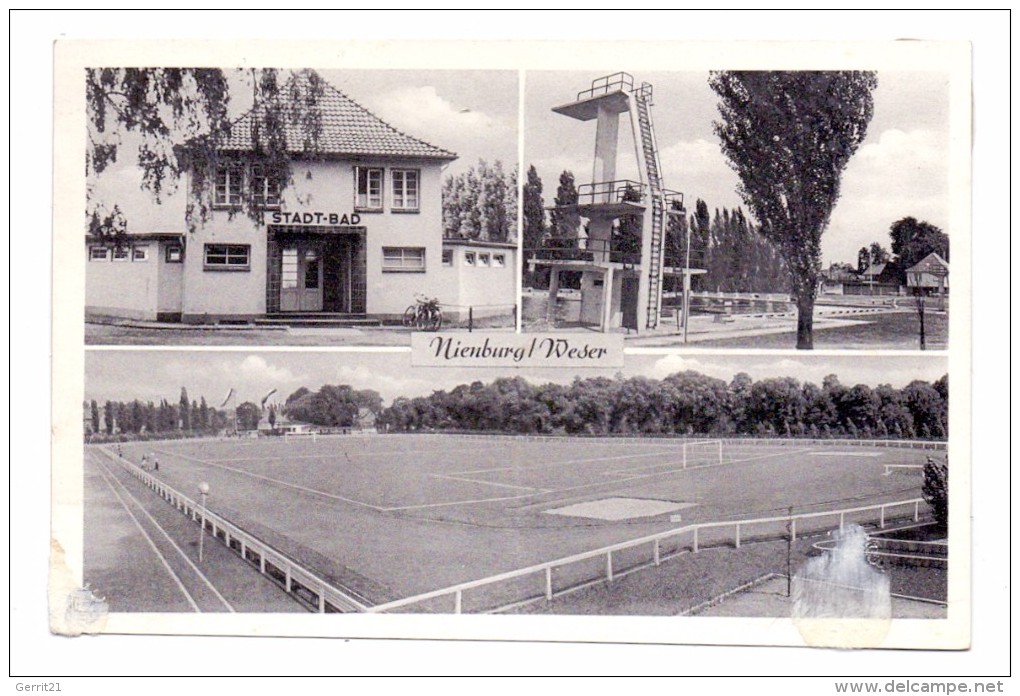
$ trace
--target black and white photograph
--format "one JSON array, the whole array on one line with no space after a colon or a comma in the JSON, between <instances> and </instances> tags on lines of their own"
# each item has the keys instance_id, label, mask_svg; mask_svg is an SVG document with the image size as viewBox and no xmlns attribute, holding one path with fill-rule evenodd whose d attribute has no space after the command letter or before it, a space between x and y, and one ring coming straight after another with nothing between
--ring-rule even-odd
<instances>
[{"instance_id":1,"label":"black and white photograph","mask_svg":"<svg viewBox=\"0 0 1020 696\"><path fill-rule=\"evenodd\" d=\"M89 68L85 71L87 124L86 339L88 344L287 345L408 345L411 331L516 329L517 279L517 128L518 74L514 71L360 71L200 68Z\"/></svg>"},{"instance_id":2,"label":"black and white photograph","mask_svg":"<svg viewBox=\"0 0 1020 696\"><path fill-rule=\"evenodd\" d=\"M935 662L974 649L980 542L998 531L980 527L972 404L975 259L972 221L973 57L967 41L476 40L75 40L54 42L52 391L48 514L46 633L87 653L198 642L164 664L193 660L202 674L406 671L397 656L421 648L455 656L428 668L458 672L460 655L490 648L518 670L517 650L617 651L605 670L625 650L697 673L762 670L762 650L790 660L777 674L820 657L819 674L843 654L856 670ZM289 664L250 658L290 639ZM356 664L351 650L368 647L383 660ZM131 663L140 675L165 663ZM686 660L704 649L717 661Z\"/></svg>"},{"instance_id":3,"label":"black and white photograph","mask_svg":"<svg viewBox=\"0 0 1020 696\"><path fill-rule=\"evenodd\" d=\"M526 77L525 156L523 184L524 330L624 332L629 346L874 349L946 349L948 345L949 241L952 206L966 203L951 195L950 137L961 115L950 110L950 73L938 70L806 71L716 70L703 72L529 72Z\"/></svg>"},{"instance_id":4,"label":"black and white photograph","mask_svg":"<svg viewBox=\"0 0 1020 696\"><path fill-rule=\"evenodd\" d=\"M946 619L950 572L948 533L948 377L945 357L818 358L629 356L623 371L415 367L405 353L218 353L94 351L86 356L84 578L93 595L113 612L384 612L737 617L856 618L888 623L892 618Z\"/></svg>"}]
</instances>

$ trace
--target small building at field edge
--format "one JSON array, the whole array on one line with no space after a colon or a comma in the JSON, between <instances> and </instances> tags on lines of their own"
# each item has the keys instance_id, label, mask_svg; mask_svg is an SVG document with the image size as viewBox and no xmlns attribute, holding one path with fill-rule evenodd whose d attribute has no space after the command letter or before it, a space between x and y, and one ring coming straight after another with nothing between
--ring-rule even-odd
<instances>
[{"instance_id":1,"label":"small building at field edge","mask_svg":"<svg viewBox=\"0 0 1020 696\"><path fill-rule=\"evenodd\" d=\"M314 157L303 156L303 136L299 124L286 124L287 149L291 154L292 182L284 187L265 174L253 160L253 129L257 129L255 108L233 124L229 138L218 147L211 215L188 232L185 220L167 221L168 234L133 230L106 240L86 236L86 314L147 320L207 323L312 314L356 315L390 319L400 317L418 294L438 298L445 312L454 318L477 306L476 317L499 312L510 314L516 301L516 245L443 239L441 186L443 170L457 155L397 130L330 85L323 84L317 101L321 125ZM264 213L260 224L240 210L244 191L252 190ZM293 77L299 89L306 76Z\"/></svg>"}]
</instances>

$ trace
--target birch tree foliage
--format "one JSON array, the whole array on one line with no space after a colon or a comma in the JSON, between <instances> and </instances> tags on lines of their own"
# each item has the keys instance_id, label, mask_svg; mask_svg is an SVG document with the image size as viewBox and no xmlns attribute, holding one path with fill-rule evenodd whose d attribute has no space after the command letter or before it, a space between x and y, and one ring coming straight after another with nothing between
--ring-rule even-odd
<instances>
[{"instance_id":1,"label":"birch tree foliage","mask_svg":"<svg viewBox=\"0 0 1020 696\"><path fill-rule=\"evenodd\" d=\"M149 193L156 205L178 189L182 176L190 174L188 224L208 218L221 144L230 136L233 121L239 114L230 109L240 96L253 104L250 152L245 157L284 188L291 180L291 163L295 154L314 155L321 130L321 115L317 107L326 83L312 70L303 70L283 82L277 69L225 70L206 68L107 68L89 68L85 70L87 129L86 162L87 193L86 222L90 233L99 236L123 234L129 224L116 202L96 200L96 182L113 164L136 165L141 171L141 188ZM261 192L246 184L238 211L261 223L262 219ZM299 134L295 142L288 142L286 131Z\"/></svg>"}]
</instances>

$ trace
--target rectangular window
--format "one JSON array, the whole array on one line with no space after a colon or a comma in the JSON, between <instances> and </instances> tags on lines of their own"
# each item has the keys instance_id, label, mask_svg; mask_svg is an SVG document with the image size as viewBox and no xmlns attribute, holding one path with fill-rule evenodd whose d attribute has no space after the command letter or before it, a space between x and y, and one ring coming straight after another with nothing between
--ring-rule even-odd
<instances>
[{"instance_id":1,"label":"rectangular window","mask_svg":"<svg viewBox=\"0 0 1020 696\"><path fill-rule=\"evenodd\" d=\"M478 265L481 267L488 267L490 264L490 255L487 253L480 253L478 256Z\"/></svg>"},{"instance_id":2,"label":"rectangular window","mask_svg":"<svg viewBox=\"0 0 1020 696\"><path fill-rule=\"evenodd\" d=\"M130 258L130 247L115 247L113 250L113 261L128 261Z\"/></svg>"},{"instance_id":3,"label":"rectangular window","mask_svg":"<svg viewBox=\"0 0 1020 696\"><path fill-rule=\"evenodd\" d=\"M505 254L493 254L492 259L492 266L498 268L505 267Z\"/></svg>"},{"instance_id":4,"label":"rectangular window","mask_svg":"<svg viewBox=\"0 0 1020 696\"><path fill-rule=\"evenodd\" d=\"M92 261L105 261L109 260L109 249L105 247L94 246L89 248L89 259Z\"/></svg>"},{"instance_id":5,"label":"rectangular window","mask_svg":"<svg viewBox=\"0 0 1020 696\"><path fill-rule=\"evenodd\" d=\"M148 246L136 246L132 248L132 261L139 262L144 262L148 260Z\"/></svg>"},{"instance_id":6,"label":"rectangular window","mask_svg":"<svg viewBox=\"0 0 1020 696\"><path fill-rule=\"evenodd\" d=\"M183 247L179 245L168 245L165 250L165 259L166 263L181 263L183 260Z\"/></svg>"},{"instance_id":7,"label":"rectangular window","mask_svg":"<svg viewBox=\"0 0 1020 696\"><path fill-rule=\"evenodd\" d=\"M250 271L250 245L216 244L205 244L204 270Z\"/></svg>"},{"instance_id":8,"label":"rectangular window","mask_svg":"<svg viewBox=\"0 0 1020 696\"><path fill-rule=\"evenodd\" d=\"M391 207L392 211L411 212L419 212L419 174L418 170L393 169L391 173L392 179L392 200Z\"/></svg>"},{"instance_id":9,"label":"rectangular window","mask_svg":"<svg viewBox=\"0 0 1020 696\"><path fill-rule=\"evenodd\" d=\"M214 204L219 207L235 207L241 205L241 198L243 189L244 173L245 166L241 161L235 161L217 163L214 192Z\"/></svg>"},{"instance_id":10,"label":"rectangular window","mask_svg":"<svg viewBox=\"0 0 1020 696\"><path fill-rule=\"evenodd\" d=\"M379 168L370 168L356 167L355 172L355 208L359 210L382 210L383 206L382 184L383 180L383 170Z\"/></svg>"},{"instance_id":11,"label":"rectangular window","mask_svg":"<svg viewBox=\"0 0 1020 696\"><path fill-rule=\"evenodd\" d=\"M469 251L465 251L463 261L465 266L476 266L476 256L475 252Z\"/></svg>"},{"instance_id":12,"label":"rectangular window","mask_svg":"<svg viewBox=\"0 0 1020 696\"><path fill-rule=\"evenodd\" d=\"M278 178L274 176L267 176L265 168L261 165L253 165L251 171L251 184L254 204L258 207L266 209L278 209L281 204L281 186Z\"/></svg>"},{"instance_id":13,"label":"rectangular window","mask_svg":"<svg viewBox=\"0 0 1020 696\"><path fill-rule=\"evenodd\" d=\"M387 272L425 272L425 248L419 247L383 247L383 260L382 271Z\"/></svg>"},{"instance_id":14,"label":"rectangular window","mask_svg":"<svg viewBox=\"0 0 1020 696\"><path fill-rule=\"evenodd\" d=\"M453 266L453 253L454 253L452 249L444 249L442 253L442 266Z\"/></svg>"}]
</instances>

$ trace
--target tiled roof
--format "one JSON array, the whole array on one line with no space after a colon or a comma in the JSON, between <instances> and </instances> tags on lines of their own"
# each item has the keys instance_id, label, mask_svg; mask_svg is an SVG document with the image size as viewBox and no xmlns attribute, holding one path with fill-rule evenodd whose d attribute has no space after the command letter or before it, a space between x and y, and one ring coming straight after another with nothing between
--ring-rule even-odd
<instances>
[{"instance_id":1,"label":"tiled roof","mask_svg":"<svg viewBox=\"0 0 1020 696\"><path fill-rule=\"evenodd\" d=\"M947 273L950 265L936 252L931 252L916 264L907 270L908 273L916 273L920 272L933 273L939 272L940 267Z\"/></svg>"},{"instance_id":2,"label":"tiled roof","mask_svg":"<svg viewBox=\"0 0 1020 696\"><path fill-rule=\"evenodd\" d=\"M388 157L401 157L448 160L456 159L456 154L404 133L391 126L327 82L320 79L316 82L306 73L299 73L286 82L279 91L289 105L318 90L317 105L320 127L316 144L311 136L315 128L302 123L298 114L287 111L285 130L288 152L295 153L310 151L322 155L354 155ZM252 149L255 114L261 107L255 107L231 125L231 134L221 146L222 150L247 151Z\"/></svg>"}]
</instances>

